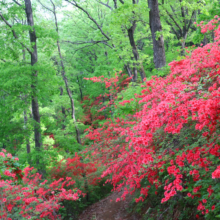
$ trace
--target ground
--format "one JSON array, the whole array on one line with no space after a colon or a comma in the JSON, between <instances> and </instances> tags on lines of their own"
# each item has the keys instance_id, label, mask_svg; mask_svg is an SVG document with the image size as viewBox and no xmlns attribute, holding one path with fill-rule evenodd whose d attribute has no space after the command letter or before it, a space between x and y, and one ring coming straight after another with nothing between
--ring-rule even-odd
<instances>
[{"instance_id":1,"label":"ground","mask_svg":"<svg viewBox=\"0 0 220 220\"><path fill-rule=\"evenodd\" d=\"M133 214L129 214L129 204L132 200L132 197L130 196L127 197L126 200L116 202L117 197L119 199L122 194L122 192L113 192L112 194L96 203L90 206L79 216L79 220L137 220L142 219L138 216Z\"/></svg>"}]
</instances>

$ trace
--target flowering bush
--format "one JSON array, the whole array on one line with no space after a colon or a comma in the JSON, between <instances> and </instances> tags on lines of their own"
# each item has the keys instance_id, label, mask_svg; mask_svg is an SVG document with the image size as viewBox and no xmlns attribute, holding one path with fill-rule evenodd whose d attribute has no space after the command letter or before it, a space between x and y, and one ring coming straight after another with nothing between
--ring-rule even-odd
<instances>
[{"instance_id":1,"label":"flowering bush","mask_svg":"<svg viewBox=\"0 0 220 220\"><path fill-rule=\"evenodd\" d=\"M50 183L46 180L41 180L41 175L35 172L34 168L25 167L24 172L24 176L19 168L18 158L12 157L11 154L6 152L6 150L2 150L0 153L0 164L1 168L0 185L0 218L9 220L22 219L61 219L61 216L57 214L59 209L61 208L61 201L68 200L72 200L74 201L79 199L80 190L74 189L69 189L75 182L69 177L59 179Z\"/></svg>"},{"instance_id":2,"label":"flowering bush","mask_svg":"<svg viewBox=\"0 0 220 220\"><path fill-rule=\"evenodd\" d=\"M84 181L84 175L85 175L89 185L96 185L98 181L99 178L97 177L96 173L98 165L90 162L86 163L83 161L82 161L80 156L76 153L75 152L75 156L73 158L69 158L61 160L56 166L51 169L50 174L53 177L51 178L57 179L64 178L67 176L71 177L75 181L83 183ZM82 191L83 189L85 187L82 187Z\"/></svg>"},{"instance_id":3,"label":"flowering bush","mask_svg":"<svg viewBox=\"0 0 220 220\"><path fill-rule=\"evenodd\" d=\"M174 61L169 64L171 68L171 73L166 78L154 77L149 81L145 81L141 95L136 95L142 108L131 117L126 120L122 119L110 120L100 128L96 129L90 128L88 138L94 141L92 148L95 158L104 162L107 168L103 173L102 177L109 177L108 181L112 183L115 190L124 189L123 199L128 193L132 193L138 189L140 190L140 195L135 201L144 201L149 194L154 190L156 195L162 190L163 196L161 203L163 204L169 201L174 201L177 205L184 200L185 207L192 201L197 208L198 215L205 215L209 220L219 216L220 208L219 195L220 183L218 179L220 175L220 152L220 78L220 27L215 26L218 22L219 18L215 16L215 19L205 25L201 23L202 32L215 29L215 42L209 44L203 47L199 47L192 52L188 51L189 55L183 60L179 61ZM128 100L127 103L131 102L133 100Z\"/></svg>"},{"instance_id":4,"label":"flowering bush","mask_svg":"<svg viewBox=\"0 0 220 220\"><path fill-rule=\"evenodd\" d=\"M115 102L117 95L125 88L126 88L130 81L132 77L126 78L124 73L122 75L120 71L119 73L115 73L115 76L111 78L107 78L103 76L98 77L84 78L86 80L99 83L104 84L103 89L103 94L102 94L95 98L95 100L91 102L91 99L87 96L84 97L84 104L83 106L85 114L86 114L84 120L83 119L84 124L88 124L92 126L93 127L97 127L99 121L101 121L108 118L108 117L113 116L115 112L116 114L115 107L116 107ZM90 101L89 103L87 102Z\"/></svg>"}]
</instances>

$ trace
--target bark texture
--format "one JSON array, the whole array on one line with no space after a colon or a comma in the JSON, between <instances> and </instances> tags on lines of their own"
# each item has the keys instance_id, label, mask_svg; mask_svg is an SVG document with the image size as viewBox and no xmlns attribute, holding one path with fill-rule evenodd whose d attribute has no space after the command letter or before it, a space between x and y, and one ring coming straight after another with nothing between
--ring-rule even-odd
<instances>
[{"instance_id":1,"label":"bark texture","mask_svg":"<svg viewBox=\"0 0 220 220\"><path fill-rule=\"evenodd\" d=\"M37 93L37 88L38 78L37 71L34 70L32 73L32 81L31 85L32 91L32 111L34 122L34 127L35 147L38 152L39 151L41 150L41 145L42 145L41 141L41 137L40 120L39 107ZM33 27L34 27L33 13L32 10L31 0L24 0L25 4L25 10L27 19L27 23L31 28L29 31L30 40L32 49L30 54L31 56L31 65L33 66L37 63L38 59L37 48L37 40L36 33ZM39 168L40 161L40 158L36 158L36 163ZM38 168L38 170L42 175L44 174L44 170Z\"/></svg>"},{"instance_id":2,"label":"bark texture","mask_svg":"<svg viewBox=\"0 0 220 220\"><path fill-rule=\"evenodd\" d=\"M158 69L159 69L165 66L166 65L165 52L163 35L161 34L159 38L156 37L156 32L161 32L162 30L162 29L159 12L158 4L158 0L148 0L148 6L150 10L149 15L150 21L150 25L151 33L153 41L154 59L155 68Z\"/></svg>"},{"instance_id":3,"label":"bark texture","mask_svg":"<svg viewBox=\"0 0 220 220\"><path fill-rule=\"evenodd\" d=\"M137 74L138 70L140 73L140 75L143 83L144 78L146 78L146 74L145 74L143 66L138 62L139 60L139 55L138 51L134 38L134 32L137 26L137 25L136 21L134 21L131 27L127 30L130 43L134 57L134 58L136 62L134 65L133 72L133 79L132 81L136 82L137 78ZM129 71L128 74L130 74Z\"/></svg>"}]
</instances>

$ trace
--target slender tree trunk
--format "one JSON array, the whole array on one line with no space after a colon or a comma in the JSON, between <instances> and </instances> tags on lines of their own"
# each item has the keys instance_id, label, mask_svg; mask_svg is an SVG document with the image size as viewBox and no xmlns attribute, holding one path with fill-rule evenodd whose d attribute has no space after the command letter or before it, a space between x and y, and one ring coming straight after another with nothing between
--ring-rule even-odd
<instances>
[{"instance_id":1,"label":"slender tree trunk","mask_svg":"<svg viewBox=\"0 0 220 220\"><path fill-rule=\"evenodd\" d=\"M181 44L181 55L184 56L185 56L185 47L187 35L187 33L185 33L185 35L183 37Z\"/></svg>"},{"instance_id":2,"label":"slender tree trunk","mask_svg":"<svg viewBox=\"0 0 220 220\"><path fill-rule=\"evenodd\" d=\"M62 129L65 129L66 126L65 125L66 111L64 107L62 106L61 105L62 112L64 119L63 120ZM63 89L64 88L60 87L60 96L64 95L63 94Z\"/></svg>"},{"instance_id":3,"label":"slender tree trunk","mask_svg":"<svg viewBox=\"0 0 220 220\"><path fill-rule=\"evenodd\" d=\"M133 81L136 82L137 80L137 76L138 72L137 71L136 65L137 64L133 63L134 67L133 68Z\"/></svg>"},{"instance_id":4,"label":"slender tree trunk","mask_svg":"<svg viewBox=\"0 0 220 220\"><path fill-rule=\"evenodd\" d=\"M138 63L139 59L139 55L137 47L135 43L134 36L134 32L136 28L137 24L136 25L136 21L134 21L131 27L127 30L130 43L134 57L134 58L136 62L136 64L134 64L134 68L132 69L134 69L133 73L134 73L133 77L133 81L136 82L137 78L137 71L139 71L141 76L142 81L142 83L145 77L146 79L146 73L145 75L144 69L142 65L143 64Z\"/></svg>"},{"instance_id":5,"label":"slender tree trunk","mask_svg":"<svg viewBox=\"0 0 220 220\"><path fill-rule=\"evenodd\" d=\"M80 93L81 101L83 101L83 98L82 87L81 87L78 75L77 76L77 77L79 88Z\"/></svg>"},{"instance_id":6,"label":"slender tree trunk","mask_svg":"<svg viewBox=\"0 0 220 220\"><path fill-rule=\"evenodd\" d=\"M76 119L75 114L75 108L74 101L72 97L72 93L70 89L66 75L65 68L63 61L62 52L61 54L60 43L58 39L57 41L57 47L60 60L61 69L61 73L64 81L65 83L66 90L70 100L71 108L71 117L72 117L75 128L77 141L81 146L82 144L81 138L80 136L80 132L78 128ZM54 14L56 30L59 37L58 21L57 23L56 9L55 5L52 0L50 0L53 6L53 14ZM85 181L85 189L87 192L86 197L87 201L89 200L88 185L87 177L85 172L83 172L82 175ZM81 156L81 162L83 162L83 158ZM83 168L82 168L83 170L85 169Z\"/></svg>"},{"instance_id":7,"label":"slender tree trunk","mask_svg":"<svg viewBox=\"0 0 220 220\"><path fill-rule=\"evenodd\" d=\"M164 45L164 41L162 33L158 39L156 36L156 32L161 32L162 30L162 29L159 12L158 4L158 0L148 0L148 6L150 9L149 15L150 23L151 34L153 39L154 60L155 68L158 69L159 69L166 65L165 52Z\"/></svg>"},{"instance_id":8,"label":"slender tree trunk","mask_svg":"<svg viewBox=\"0 0 220 220\"><path fill-rule=\"evenodd\" d=\"M132 82L134 82L134 80L131 69L130 70L129 64L128 64L123 67L127 70L129 77L133 77L131 79Z\"/></svg>"},{"instance_id":9,"label":"slender tree trunk","mask_svg":"<svg viewBox=\"0 0 220 220\"><path fill-rule=\"evenodd\" d=\"M134 32L136 28L137 25L135 19L132 23L132 26L128 29L127 30L127 34L129 38L130 44L132 48L132 53L133 51L134 58L136 62L134 65L133 70L133 75L131 69L129 66L129 64L125 64L125 66L124 66L128 73L129 77L133 76L132 77L132 82L136 82L137 80L137 73L140 72L140 74L142 81L143 82L146 77L146 76L142 63L138 63L139 59L139 55L136 44L134 38ZM114 8L117 9L117 0L113 0L114 2ZM137 0L132 0L133 5L134 4L138 4L140 2ZM123 4L124 4L124 1L122 0L118 0ZM135 13L134 10L132 13L136 14ZM124 33L123 29L122 27L122 30Z\"/></svg>"},{"instance_id":10,"label":"slender tree trunk","mask_svg":"<svg viewBox=\"0 0 220 220\"><path fill-rule=\"evenodd\" d=\"M28 138L26 138L26 144L27 154L30 154L31 150L30 147L30 143ZM25 109L24 112L24 127L26 131L27 129L27 122L28 118L27 120L27 114Z\"/></svg>"},{"instance_id":11,"label":"slender tree trunk","mask_svg":"<svg viewBox=\"0 0 220 220\"><path fill-rule=\"evenodd\" d=\"M32 165L30 155L31 151L30 142L28 137L25 138L26 143L26 147L27 153L28 154L27 157L28 157L27 160L29 164L30 168ZM27 119L28 121L27 117L27 113L25 109L24 114L24 129L27 130Z\"/></svg>"},{"instance_id":12,"label":"slender tree trunk","mask_svg":"<svg viewBox=\"0 0 220 220\"><path fill-rule=\"evenodd\" d=\"M114 4L114 8L117 9L117 0L113 0Z\"/></svg>"},{"instance_id":13,"label":"slender tree trunk","mask_svg":"<svg viewBox=\"0 0 220 220\"><path fill-rule=\"evenodd\" d=\"M75 112L74 99L73 101L71 90L70 90L68 81L66 76L65 69L62 56L60 47L60 43L58 39L57 42L57 47L59 55L61 68L61 72L63 79L65 83L66 90L70 100L71 108L71 116L73 120L76 132L76 135L77 141L80 145L82 144L80 136L80 133L78 127L76 123ZM51 1L51 2L53 5L53 14L54 14L56 30L59 36L58 21L57 23L56 9L54 4L52 0Z\"/></svg>"},{"instance_id":14,"label":"slender tree trunk","mask_svg":"<svg viewBox=\"0 0 220 220\"><path fill-rule=\"evenodd\" d=\"M28 137L25 137L26 144L26 148L28 156L28 162L31 167L30 154L31 150L30 146L30 142ZM24 115L24 129L27 130L27 123L28 119L27 118L27 113L25 109L23 113ZM22 50L23 56L23 60L25 63L26 59L25 49ZM26 95L25 98L26 100Z\"/></svg>"},{"instance_id":15,"label":"slender tree trunk","mask_svg":"<svg viewBox=\"0 0 220 220\"><path fill-rule=\"evenodd\" d=\"M37 71L34 70L32 74L32 82L31 86L32 90L32 111L34 122L34 127L35 147L38 152L42 151L41 150L41 145L42 147L41 138L40 118L37 92L37 88L38 78ZM24 0L25 4L25 9L27 20L28 25L31 26L31 30L29 32L30 40L32 49L31 56L31 65L33 66L37 63L38 59L37 48L37 40L36 33L33 27L34 27L34 23L32 9L31 0ZM43 176L45 173L44 169L40 168L39 163L40 165L40 161L39 154L36 159L36 163L38 168L39 174L40 172Z\"/></svg>"}]
</instances>

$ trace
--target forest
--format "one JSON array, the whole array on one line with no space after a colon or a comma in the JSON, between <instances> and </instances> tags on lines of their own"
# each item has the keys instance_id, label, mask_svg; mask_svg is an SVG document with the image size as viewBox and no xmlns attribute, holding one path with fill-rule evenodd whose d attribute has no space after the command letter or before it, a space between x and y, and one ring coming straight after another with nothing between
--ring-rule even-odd
<instances>
[{"instance_id":1,"label":"forest","mask_svg":"<svg viewBox=\"0 0 220 220\"><path fill-rule=\"evenodd\" d=\"M0 187L0 220L21 220L25 219L40 220L204 220L220 220L220 0L17 0L0 0Z\"/></svg>"}]
</instances>

